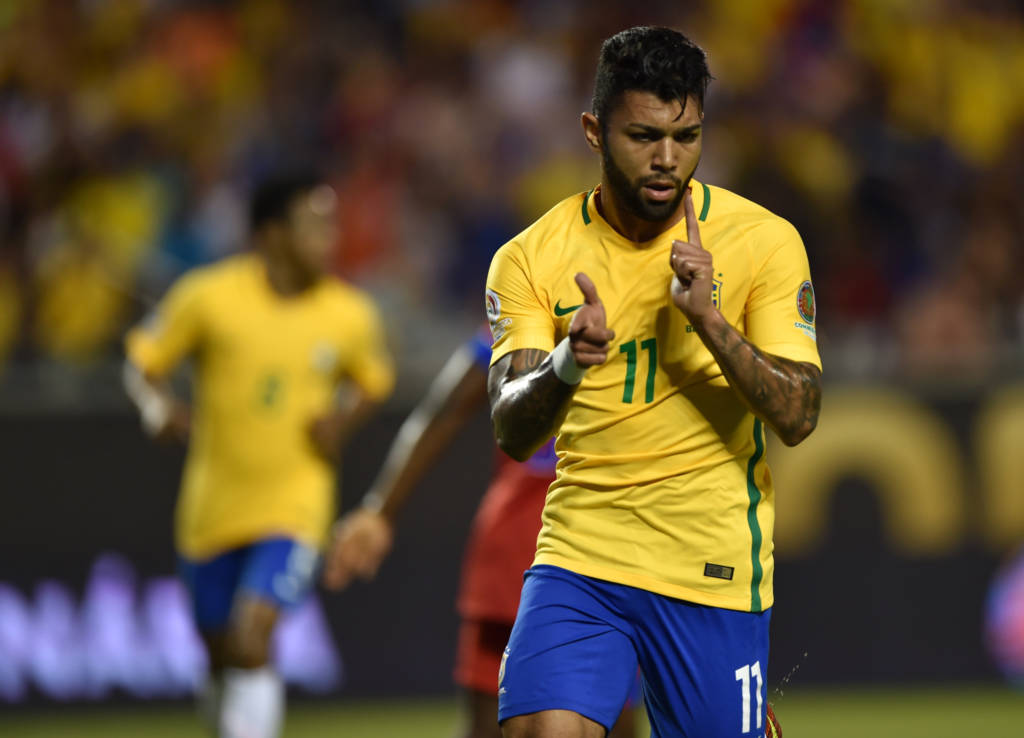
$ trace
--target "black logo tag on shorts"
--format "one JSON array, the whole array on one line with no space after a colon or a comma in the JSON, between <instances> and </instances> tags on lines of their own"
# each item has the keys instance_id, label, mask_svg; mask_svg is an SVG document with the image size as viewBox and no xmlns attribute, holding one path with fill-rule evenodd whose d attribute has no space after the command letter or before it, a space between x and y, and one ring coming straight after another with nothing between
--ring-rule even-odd
<instances>
[{"instance_id":1,"label":"black logo tag on shorts","mask_svg":"<svg viewBox=\"0 0 1024 738\"><path fill-rule=\"evenodd\" d=\"M704 576L728 580L732 580L734 571L734 567L725 566L716 564L706 563L704 571Z\"/></svg>"}]
</instances>

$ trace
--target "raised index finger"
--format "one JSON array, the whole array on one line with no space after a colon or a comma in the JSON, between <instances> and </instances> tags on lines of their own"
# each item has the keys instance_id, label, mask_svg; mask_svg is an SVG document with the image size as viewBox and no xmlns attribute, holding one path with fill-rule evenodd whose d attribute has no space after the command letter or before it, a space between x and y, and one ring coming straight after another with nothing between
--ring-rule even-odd
<instances>
[{"instance_id":1,"label":"raised index finger","mask_svg":"<svg viewBox=\"0 0 1024 738\"><path fill-rule=\"evenodd\" d=\"M683 195L684 209L687 231L687 238L688 242L703 249L700 233L698 221L694 208L691 193L692 189L689 185Z\"/></svg>"},{"instance_id":2,"label":"raised index finger","mask_svg":"<svg viewBox=\"0 0 1024 738\"><path fill-rule=\"evenodd\" d=\"M597 305L601 303L597 293L596 287L590 278L583 272L580 272L575 275L575 281L583 294L585 303L591 305Z\"/></svg>"}]
</instances>

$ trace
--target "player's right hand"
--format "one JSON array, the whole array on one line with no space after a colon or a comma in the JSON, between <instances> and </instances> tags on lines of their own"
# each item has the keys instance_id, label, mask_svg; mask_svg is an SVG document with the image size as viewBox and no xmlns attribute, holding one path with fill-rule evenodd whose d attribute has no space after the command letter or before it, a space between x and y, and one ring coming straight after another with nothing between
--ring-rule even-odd
<instances>
[{"instance_id":1,"label":"player's right hand","mask_svg":"<svg viewBox=\"0 0 1024 738\"><path fill-rule=\"evenodd\" d=\"M590 278L583 272L575 274L575 280L584 297L584 305L575 312L569 327L569 336L570 348L577 364L583 368L604 363L607 358L608 344L614 337L615 333L607 328L605 308L597 293L596 287Z\"/></svg>"},{"instance_id":2,"label":"player's right hand","mask_svg":"<svg viewBox=\"0 0 1024 738\"><path fill-rule=\"evenodd\" d=\"M377 511L366 508L359 508L343 516L334 526L330 543L325 558L323 582L328 589L340 590L348 586L355 577L368 581L375 577L384 559L390 551L393 543L393 530L390 522Z\"/></svg>"},{"instance_id":3,"label":"player's right hand","mask_svg":"<svg viewBox=\"0 0 1024 738\"><path fill-rule=\"evenodd\" d=\"M188 443L191 425L191 412L188 404L176 399L167 399L166 408L160 422L152 428L146 428L156 440L165 443Z\"/></svg>"}]
</instances>

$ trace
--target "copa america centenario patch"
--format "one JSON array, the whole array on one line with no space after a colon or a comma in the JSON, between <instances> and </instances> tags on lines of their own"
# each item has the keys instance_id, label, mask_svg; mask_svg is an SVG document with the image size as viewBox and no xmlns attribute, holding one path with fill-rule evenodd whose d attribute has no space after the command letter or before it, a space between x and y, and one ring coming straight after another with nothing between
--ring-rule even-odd
<instances>
[{"instance_id":1,"label":"copa america centenario patch","mask_svg":"<svg viewBox=\"0 0 1024 738\"><path fill-rule=\"evenodd\" d=\"M806 280L800 285L797 295L797 306L800 317L808 324L813 324L815 319L816 309L816 302L813 287L810 281Z\"/></svg>"},{"instance_id":2,"label":"copa america centenario patch","mask_svg":"<svg viewBox=\"0 0 1024 738\"><path fill-rule=\"evenodd\" d=\"M501 309L501 304L500 299L496 292L488 288L485 292L485 309L488 320L493 323L500 317Z\"/></svg>"},{"instance_id":3,"label":"copa america centenario patch","mask_svg":"<svg viewBox=\"0 0 1024 738\"><path fill-rule=\"evenodd\" d=\"M485 292L485 308L493 339L497 341L503 336L510 322L509 318L501 318L501 302L496 292L488 288Z\"/></svg>"}]
</instances>

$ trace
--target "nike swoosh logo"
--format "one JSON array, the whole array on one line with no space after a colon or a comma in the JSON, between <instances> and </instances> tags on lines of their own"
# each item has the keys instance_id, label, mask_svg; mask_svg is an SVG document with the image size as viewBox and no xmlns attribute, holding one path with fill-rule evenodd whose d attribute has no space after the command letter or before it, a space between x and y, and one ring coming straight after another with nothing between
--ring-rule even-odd
<instances>
[{"instance_id":1,"label":"nike swoosh logo","mask_svg":"<svg viewBox=\"0 0 1024 738\"><path fill-rule=\"evenodd\" d=\"M554 312L556 316L563 316L573 312L581 307L583 303L575 305L562 308L560 305L560 301L558 301L554 307Z\"/></svg>"}]
</instances>

